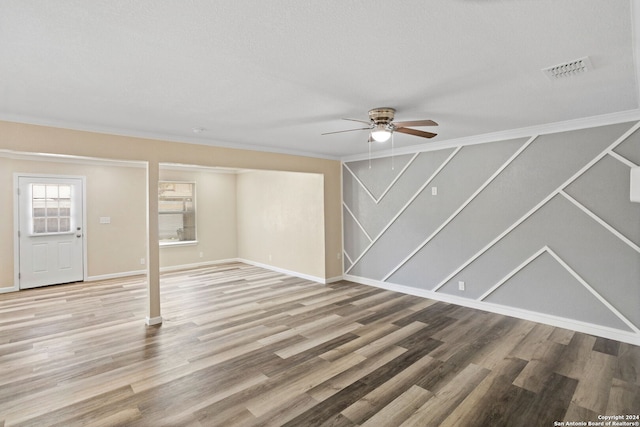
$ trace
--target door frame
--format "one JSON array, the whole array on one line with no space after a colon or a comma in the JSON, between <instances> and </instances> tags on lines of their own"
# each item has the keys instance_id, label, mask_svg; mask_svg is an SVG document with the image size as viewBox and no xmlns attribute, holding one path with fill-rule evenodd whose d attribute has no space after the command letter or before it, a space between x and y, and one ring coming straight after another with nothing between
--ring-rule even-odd
<instances>
[{"instance_id":1,"label":"door frame","mask_svg":"<svg viewBox=\"0 0 640 427\"><path fill-rule=\"evenodd\" d=\"M19 222L19 177L36 178L69 179L77 179L81 180L82 186L82 216L81 220L82 226L82 245L83 281L86 281L88 277L87 236L87 216L86 185L86 176L52 174L24 173L14 172L13 177L13 195L14 243L14 286L10 291L20 291L20 261Z\"/></svg>"}]
</instances>

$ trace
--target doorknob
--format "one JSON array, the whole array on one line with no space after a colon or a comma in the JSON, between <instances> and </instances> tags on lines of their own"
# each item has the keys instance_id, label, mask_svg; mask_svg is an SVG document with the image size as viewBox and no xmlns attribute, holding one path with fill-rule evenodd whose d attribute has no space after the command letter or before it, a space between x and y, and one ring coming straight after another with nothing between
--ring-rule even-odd
<instances>
[{"instance_id":1,"label":"doorknob","mask_svg":"<svg viewBox=\"0 0 640 427\"><path fill-rule=\"evenodd\" d=\"M81 238L83 236L80 234L76 234L77 239L78 238Z\"/></svg>"}]
</instances>

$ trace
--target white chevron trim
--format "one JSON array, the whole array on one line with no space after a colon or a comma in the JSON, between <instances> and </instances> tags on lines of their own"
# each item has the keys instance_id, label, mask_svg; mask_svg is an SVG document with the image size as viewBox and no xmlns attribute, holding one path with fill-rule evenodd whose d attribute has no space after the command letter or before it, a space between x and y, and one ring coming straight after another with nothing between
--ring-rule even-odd
<instances>
[{"instance_id":1,"label":"white chevron trim","mask_svg":"<svg viewBox=\"0 0 640 427\"><path fill-rule=\"evenodd\" d=\"M509 273L486 292L477 299L482 302L485 299L496 290L511 278L534 260L547 251L547 246L545 246L536 252L517 267Z\"/></svg>"},{"instance_id":2,"label":"white chevron trim","mask_svg":"<svg viewBox=\"0 0 640 427\"><path fill-rule=\"evenodd\" d=\"M351 169L347 163L343 164L344 166L354 178L360 186L373 201L377 204L379 203L395 184L398 179L403 175L408 168L413 162L420 153L415 153L403 168L394 178L392 181L386 188L381 195L377 198L373 195L367 187L360 179Z\"/></svg>"},{"instance_id":3,"label":"white chevron trim","mask_svg":"<svg viewBox=\"0 0 640 427\"><path fill-rule=\"evenodd\" d=\"M469 197L465 202L426 239L410 254L404 259L390 272L381 280L385 281L407 262L421 249L439 233L443 229L472 201L514 160L537 138L533 136L526 142L504 163Z\"/></svg>"},{"instance_id":4,"label":"white chevron trim","mask_svg":"<svg viewBox=\"0 0 640 427\"><path fill-rule=\"evenodd\" d=\"M608 152L608 155L621 162L627 166L631 168L638 167L638 165L637 165L625 157L621 155L616 152L612 150Z\"/></svg>"},{"instance_id":5,"label":"white chevron trim","mask_svg":"<svg viewBox=\"0 0 640 427\"><path fill-rule=\"evenodd\" d=\"M640 247L602 219L567 193L561 189L560 194L577 207L597 222L611 233L621 240L637 252L640 253Z\"/></svg>"},{"instance_id":6,"label":"white chevron trim","mask_svg":"<svg viewBox=\"0 0 640 427\"><path fill-rule=\"evenodd\" d=\"M346 257L346 258L350 264L354 264L353 263L350 257L346 251L343 251L344 257Z\"/></svg>"},{"instance_id":7,"label":"white chevron trim","mask_svg":"<svg viewBox=\"0 0 640 427\"><path fill-rule=\"evenodd\" d=\"M407 163L404 168L400 171L389 185L380 196L379 198L375 200L376 204L378 204L386 195L395 184L398 180L405 172L414 161L420 153L415 153L412 157Z\"/></svg>"},{"instance_id":8,"label":"white chevron trim","mask_svg":"<svg viewBox=\"0 0 640 427\"><path fill-rule=\"evenodd\" d=\"M461 271L483 254L509 233L532 215L565 188L579 177L596 163L610 152L632 134L640 127L640 122L638 122L613 143L609 146L550 194L494 239L449 275L433 288L433 292L439 289Z\"/></svg>"},{"instance_id":9,"label":"white chevron trim","mask_svg":"<svg viewBox=\"0 0 640 427\"><path fill-rule=\"evenodd\" d=\"M349 167L346 163L343 163L343 167L351 174L356 181L363 189L370 198L376 203L377 203L376 199L366 186L362 182L359 178Z\"/></svg>"},{"instance_id":10,"label":"white chevron trim","mask_svg":"<svg viewBox=\"0 0 640 427\"><path fill-rule=\"evenodd\" d=\"M359 255L351 266L344 273L348 273L355 265L371 248L375 243L397 219L411 204L441 171L455 156L463 147L459 147L454 150L436 170L397 213L372 241L368 247Z\"/></svg>"},{"instance_id":11,"label":"white chevron trim","mask_svg":"<svg viewBox=\"0 0 640 427\"><path fill-rule=\"evenodd\" d=\"M610 310L621 320L626 324L634 331L640 335L640 329L633 323L629 320L621 313L607 300L601 295L593 288L574 270L561 258L551 249L547 247L546 251L553 257L577 280L591 293L603 304Z\"/></svg>"},{"instance_id":12,"label":"white chevron trim","mask_svg":"<svg viewBox=\"0 0 640 427\"><path fill-rule=\"evenodd\" d=\"M352 218L356 223L361 230L365 235L370 242L373 240L370 236L359 221L346 204L346 203L342 202L344 207Z\"/></svg>"}]
</instances>

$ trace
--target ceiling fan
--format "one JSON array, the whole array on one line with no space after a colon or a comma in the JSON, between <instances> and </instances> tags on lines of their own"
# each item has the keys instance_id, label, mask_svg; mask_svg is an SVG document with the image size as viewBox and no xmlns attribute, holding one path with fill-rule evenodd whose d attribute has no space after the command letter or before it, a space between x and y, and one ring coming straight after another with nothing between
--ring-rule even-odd
<instances>
[{"instance_id":1,"label":"ceiling fan","mask_svg":"<svg viewBox=\"0 0 640 427\"><path fill-rule=\"evenodd\" d=\"M386 142L391 136L393 132L398 132L426 138L434 138L437 134L410 128L406 126L437 126L438 124L432 120L396 121L394 119L396 109L388 107L382 107L369 110L369 121L346 118L342 120L354 121L367 124L367 127L331 132L323 133L323 135L362 130L370 130L370 135L369 142L373 141L380 142Z\"/></svg>"}]
</instances>

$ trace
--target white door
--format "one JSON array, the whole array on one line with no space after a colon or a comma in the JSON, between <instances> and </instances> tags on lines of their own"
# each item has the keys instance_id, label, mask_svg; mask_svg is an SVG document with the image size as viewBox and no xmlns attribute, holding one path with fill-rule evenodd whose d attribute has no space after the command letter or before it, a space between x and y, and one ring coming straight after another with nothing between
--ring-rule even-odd
<instances>
[{"instance_id":1,"label":"white door","mask_svg":"<svg viewBox=\"0 0 640 427\"><path fill-rule=\"evenodd\" d=\"M80 281L84 279L83 252L83 182L81 178L64 178L29 176L18 176L19 266L19 281L20 289Z\"/></svg>"}]
</instances>

